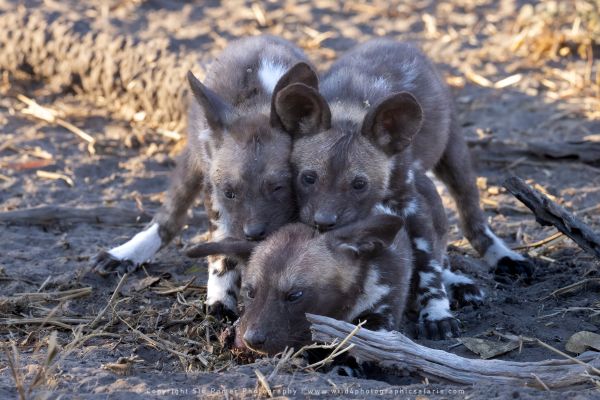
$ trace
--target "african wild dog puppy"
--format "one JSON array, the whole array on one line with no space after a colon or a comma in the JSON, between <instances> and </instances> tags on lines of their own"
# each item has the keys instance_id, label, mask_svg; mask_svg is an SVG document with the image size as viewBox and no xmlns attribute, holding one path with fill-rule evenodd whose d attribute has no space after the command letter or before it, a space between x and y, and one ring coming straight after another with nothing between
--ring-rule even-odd
<instances>
[{"instance_id":1,"label":"african wild dog puppy","mask_svg":"<svg viewBox=\"0 0 600 400\"><path fill-rule=\"evenodd\" d=\"M295 204L291 183L292 173L290 168L291 138L282 128L279 118L273 110L272 96L291 83L300 83L317 90L318 79L302 51L288 41L270 36L260 36L242 39L229 45L209 67L204 85L189 72L188 77L193 97L189 112L189 132L187 144L178 162L165 203L146 229L121 246L100 253L95 260L95 267L99 272L106 273L122 267L134 267L149 260L181 230L188 210L201 191L203 195L204 206L210 220L211 239L218 240L228 236L252 241L260 240L295 217ZM207 304L211 314L233 318L237 310L237 298L239 291L239 272L235 268L236 260L232 258L212 257L209 261Z\"/></svg>"},{"instance_id":2,"label":"african wild dog puppy","mask_svg":"<svg viewBox=\"0 0 600 400\"><path fill-rule=\"evenodd\" d=\"M420 285L424 302L420 317L431 330L428 335L436 336L438 330L450 334L443 326L452 318L440 279L443 260L438 252L432 252L432 225L422 197L415 189L415 176L432 168L449 187L458 203L464 231L473 245L497 271L530 272L530 264L524 257L511 251L491 232L484 219L466 144L455 123L450 94L429 60L413 46L384 39L377 39L358 46L335 63L321 81L321 93L302 84L290 85L276 95L275 105L284 127L295 137L291 163L295 171L295 184L300 210L300 220L324 230L333 229L365 217L375 208L387 208L407 218L407 228L413 241L417 268L433 275Z\"/></svg>"},{"instance_id":3,"label":"african wild dog puppy","mask_svg":"<svg viewBox=\"0 0 600 400\"><path fill-rule=\"evenodd\" d=\"M457 204L463 232L471 244L498 275L531 275L533 267L529 260L508 248L489 228L479 204L479 196L467 146L459 127L450 92L430 61L416 48L411 45L388 39L376 39L353 48L334 63L323 79L321 92L331 107L334 120L338 120L337 130L344 127L338 121L346 116L346 120L356 122L376 105L384 106L385 110L384 119L389 122L394 121L409 128L411 123L416 123L420 128L410 146L413 157L412 165L396 165L392 173L391 190L399 179L408 176L411 170L432 171L445 183ZM405 119L409 109L403 109L401 115L395 116L392 96L408 91L418 102L412 106L421 110L422 116L420 120L412 118ZM380 146L387 141L398 150L409 145L396 135L380 134L378 138ZM314 223L310 217L306 221Z\"/></svg>"},{"instance_id":4,"label":"african wild dog puppy","mask_svg":"<svg viewBox=\"0 0 600 400\"><path fill-rule=\"evenodd\" d=\"M411 246L401 218L393 215L382 214L371 216L361 221L321 234L312 227L299 223L288 224L255 246L248 263L242 269L242 292L244 311L240 318L236 336L251 350L272 355L282 351L286 346L298 348L311 342L311 334L305 313L315 313L355 323L366 320L365 327L372 330L399 330L409 291L412 272ZM200 244L187 253L192 256L220 253L247 255L255 244L247 242L221 242Z\"/></svg>"}]
</instances>

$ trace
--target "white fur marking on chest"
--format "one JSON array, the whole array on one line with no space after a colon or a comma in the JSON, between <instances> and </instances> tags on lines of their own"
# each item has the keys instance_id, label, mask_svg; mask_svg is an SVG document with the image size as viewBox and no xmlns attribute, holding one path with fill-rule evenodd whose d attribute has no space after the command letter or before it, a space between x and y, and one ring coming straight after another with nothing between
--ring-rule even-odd
<instances>
[{"instance_id":1,"label":"white fur marking on chest","mask_svg":"<svg viewBox=\"0 0 600 400\"><path fill-rule=\"evenodd\" d=\"M406 184L412 184L414 182L415 178L414 172L411 168L409 171L408 169L407 175Z\"/></svg>"},{"instance_id":2,"label":"white fur marking on chest","mask_svg":"<svg viewBox=\"0 0 600 400\"><path fill-rule=\"evenodd\" d=\"M158 232L159 228L159 224L155 223L147 229L135 235L134 237L124 244L110 250L109 254L120 260L129 260L138 265L151 259L160 248L162 244L162 242Z\"/></svg>"},{"instance_id":3,"label":"white fur marking on chest","mask_svg":"<svg viewBox=\"0 0 600 400\"><path fill-rule=\"evenodd\" d=\"M418 237L414 239L414 241L415 247L419 250L425 253L430 253L431 249L430 244L426 239L419 237Z\"/></svg>"},{"instance_id":4,"label":"white fur marking on chest","mask_svg":"<svg viewBox=\"0 0 600 400\"><path fill-rule=\"evenodd\" d=\"M378 214L381 214L392 215L396 216L397 214L393 209L381 203L378 203L374 208L374 212Z\"/></svg>"},{"instance_id":5,"label":"white fur marking on chest","mask_svg":"<svg viewBox=\"0 0 600 400\"><path fill-rule=\"evenodd\" d=\"M287 69L285 66L273 60L266 59L262 59L260 64L258 73L259 79L264 89L267 93L272 94L275 87L278 82L285 73Z\"/></svg>"},{"instance_id":6,"label":"white fur marking on chest","mask_svg":"<svg viewBox=\"0 0 600 400\"><path fill-rule=\"evenodd\" d=\"M379 274L377 270L371 269L368 273L366 280L364 284L362 293L358 297L354 306L349 313L347 320L351 321L374 306L385 296L390 292L390 287L387 285L379 284Z\"/></svg>"},{"instance_id":7,"label":"white fur marking on chest","mask_svg":"<svg viewBox=\"0 0 600 400\"><path fill-rule=\"evenodd\" d=\"M495 266L500 259L507 257L513 260L520 261L526 260L523 256L509 249L502 240L495 235L487 226L485 232L486 236L493 241L492 245L486 250L484 257L485 262L490 266Z\"/></svg>"},{"instance_id":8,"label":"white fur marking on chest","mask_svg":"<svg viewBox=\"0 0 600 400\"><path fill-rule=\"evenodd\" d=\"M416 214L416 213L418 209L418 203L416 199L411 199L403 210L403 215L406 217Z\"/></svg>"},{"instance_id":9,"label":"white fur marking on chest","mask_svg":"<svg viewBox=\"0 0 600 400\"><path fill-rule=\"evenodd\" d=\"M437 274L432 273L428 272L419 272L419 287L421 288L425 288L429 287L430 283L434 280Z\"/></svg>"}]
</instances>

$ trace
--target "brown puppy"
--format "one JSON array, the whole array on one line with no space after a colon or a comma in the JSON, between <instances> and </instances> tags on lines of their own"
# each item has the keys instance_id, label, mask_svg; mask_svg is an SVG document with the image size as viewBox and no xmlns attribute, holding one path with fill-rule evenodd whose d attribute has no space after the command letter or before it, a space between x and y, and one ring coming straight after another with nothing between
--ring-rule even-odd
<instances>
[{"instance_id":1,"label":"brown puppy","mask_svg":"<svg viewBox=\"0 0 600 400\"><path fill-rule=\"evenodd\" d=\"M201 191L205 209L210 219L212 239L217 240L227 237L251 240L261 240L267 235L293 219L296 211L291 184L292 173L289 163L291 148L291 137L283 130L272 104L272 96L291 83L300 82L315 89L319 81L301 50L289 42L272 36L256 36L231 43L209 67L204 85L189 72L188 78L193 96L189 114L189 133L186 147L178 161L166 201L149 226L125 244L100 253L95 259L95 269L102 273L107 273L123 267L131 268L150 260L158 250L168 244L183 226L188 209ZM214 257L209 260L208 303L210 313L233 317L236 312L239 277L234 260Z\"/></svg>"},{"instance_id":2,"label":"brown puppy","mask_svg":"<svg viewBox=\"0 0 600 400\"><path fill-rule=\"evenodd\" d=\"M382 214L372 216L362 221L322 234L307 225L297 223L284 226L264 241L257 244L248 263L242 269L242 292L244 311L240 319L237 334L250 349L271 355L282 351L286 346L298 348L311 342L311 335L305 313L315 313L356 323L365 320L367 329L398 330L407 301L412 271L412 264L410 244L401 218L391 215ZM245 255L253 248L253 243L231 241L198 245L187 254L194 256L221 253Z\"/></svg>"}]
</instances>

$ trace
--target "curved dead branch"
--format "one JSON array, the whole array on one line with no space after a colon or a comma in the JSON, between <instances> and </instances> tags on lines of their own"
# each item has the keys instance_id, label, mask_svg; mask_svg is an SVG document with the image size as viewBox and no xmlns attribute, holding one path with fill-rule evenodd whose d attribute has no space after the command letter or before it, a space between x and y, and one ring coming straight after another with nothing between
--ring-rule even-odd
<instances>
[{"instance_id":1,"label":"curved dead branch","mask_svg":"<svg viewBox=\"0 0 600 400\"><path fill-rule=\"evenodd\" d=\"M400 333L396 332L377 332L362 329L347 341L355 346L348 352L363 361L373 361L385 367L402 370L407 369L415 370L429 378L463 384L489 383L537 387L543 387L542 382L549 388L561 388L590 382L590 375L598 374L600 366L600 352L587 352L576 358L581 364L569 359L554 359L537 362L517 362L513 361L469 359L447 352L419 345ZM307 317L312 324L313 340L324 342L329 342L335 339L341 340L345 338L355 329L355 325L323 316L307 314Z\"/></svg>"}]
</instances>

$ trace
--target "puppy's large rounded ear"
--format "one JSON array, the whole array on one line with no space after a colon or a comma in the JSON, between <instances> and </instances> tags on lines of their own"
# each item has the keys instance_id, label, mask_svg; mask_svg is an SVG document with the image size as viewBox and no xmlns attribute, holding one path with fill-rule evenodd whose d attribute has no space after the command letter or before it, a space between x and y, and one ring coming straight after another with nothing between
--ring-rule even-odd
<instances>
[{"instance_id":1,"label":"puppy's large rounded ear","mask_svg":"<svg viewBox=\"0 0 600 400\"><path fill-rule=\"evenodd\" d=\"M290 68L278 81L273 91L273 97L282 89L294 83L302 83L317 90L318 90L318 76L311 66L305 62L299 62Z\"/></svg>"},{"instance_id":2,"label":"puppy's large rounded ear","mask_svg":"<svg viewBox=\"0 0 600 400\"><path fill-rule=\"evenodd\" d=\"M225 127L228 117L232 114L233 108L222 99L214 92L201 83L194 75L191 71L188 71L187 78L193 95L195 99L200 106L204 114L206 121L215 135Z\"/></svg>"},{"instance_id":3,"label":"puppy's large rounded ear","mask_svg":"<svg viewBox=\"0 0 600 400\"><path fill-rule=\"evenodd\" d=\"M423 120L423 112L421 107L416 98L411 94L407 92L401 92L393 94L382 100L371 108L365 117L363 123L361 130L362 134L388 155L394 155L404 150L411 142L414 136L421 128Z\"/></svg>"},{"instance_id":4,"label":"puppy's large rounded ear","mask_svg":"<svg viewBox=\"0 0 600 400\"><path fill-rule=\"evenodd\" d=\"M299 62L290 68L278 81L272 93L270 121L271 125L276 128L285 129L282 122L279 117L276 110L276 99L279 92L288 86L297 83L301 83L318 91L318 86L319 82L317 74L310 65L305 62Z\"/></svg>"},{"instance_id":5,"label":"puppy's large rounded ear","mask_svg":"<svg viewBox=\"0 0 600 400\"><path fill-rule=\"evenodd\" d=\"M356 257L372 257L392 245L393 241L400 230L404 225L404 220L398 216L385 214L371 216L364 220L335 230L326 234L330 235L330 243L334 251L349 254Z\"/></svg>"},{"instance_id":6,"label":"puppy's large rounded ear","mask_svg":"<svg viewBox=\"0 0 600 400\"><path fill-rule=\"evenodd\" d=\"M294 136L299 137L303 135L317 133L331 128L331 111L325 99L321 96L317 90L302 83L296 83L283 88L275 97L275 103L274 110L283 129Z\"/></svg>"}]
</instances>

